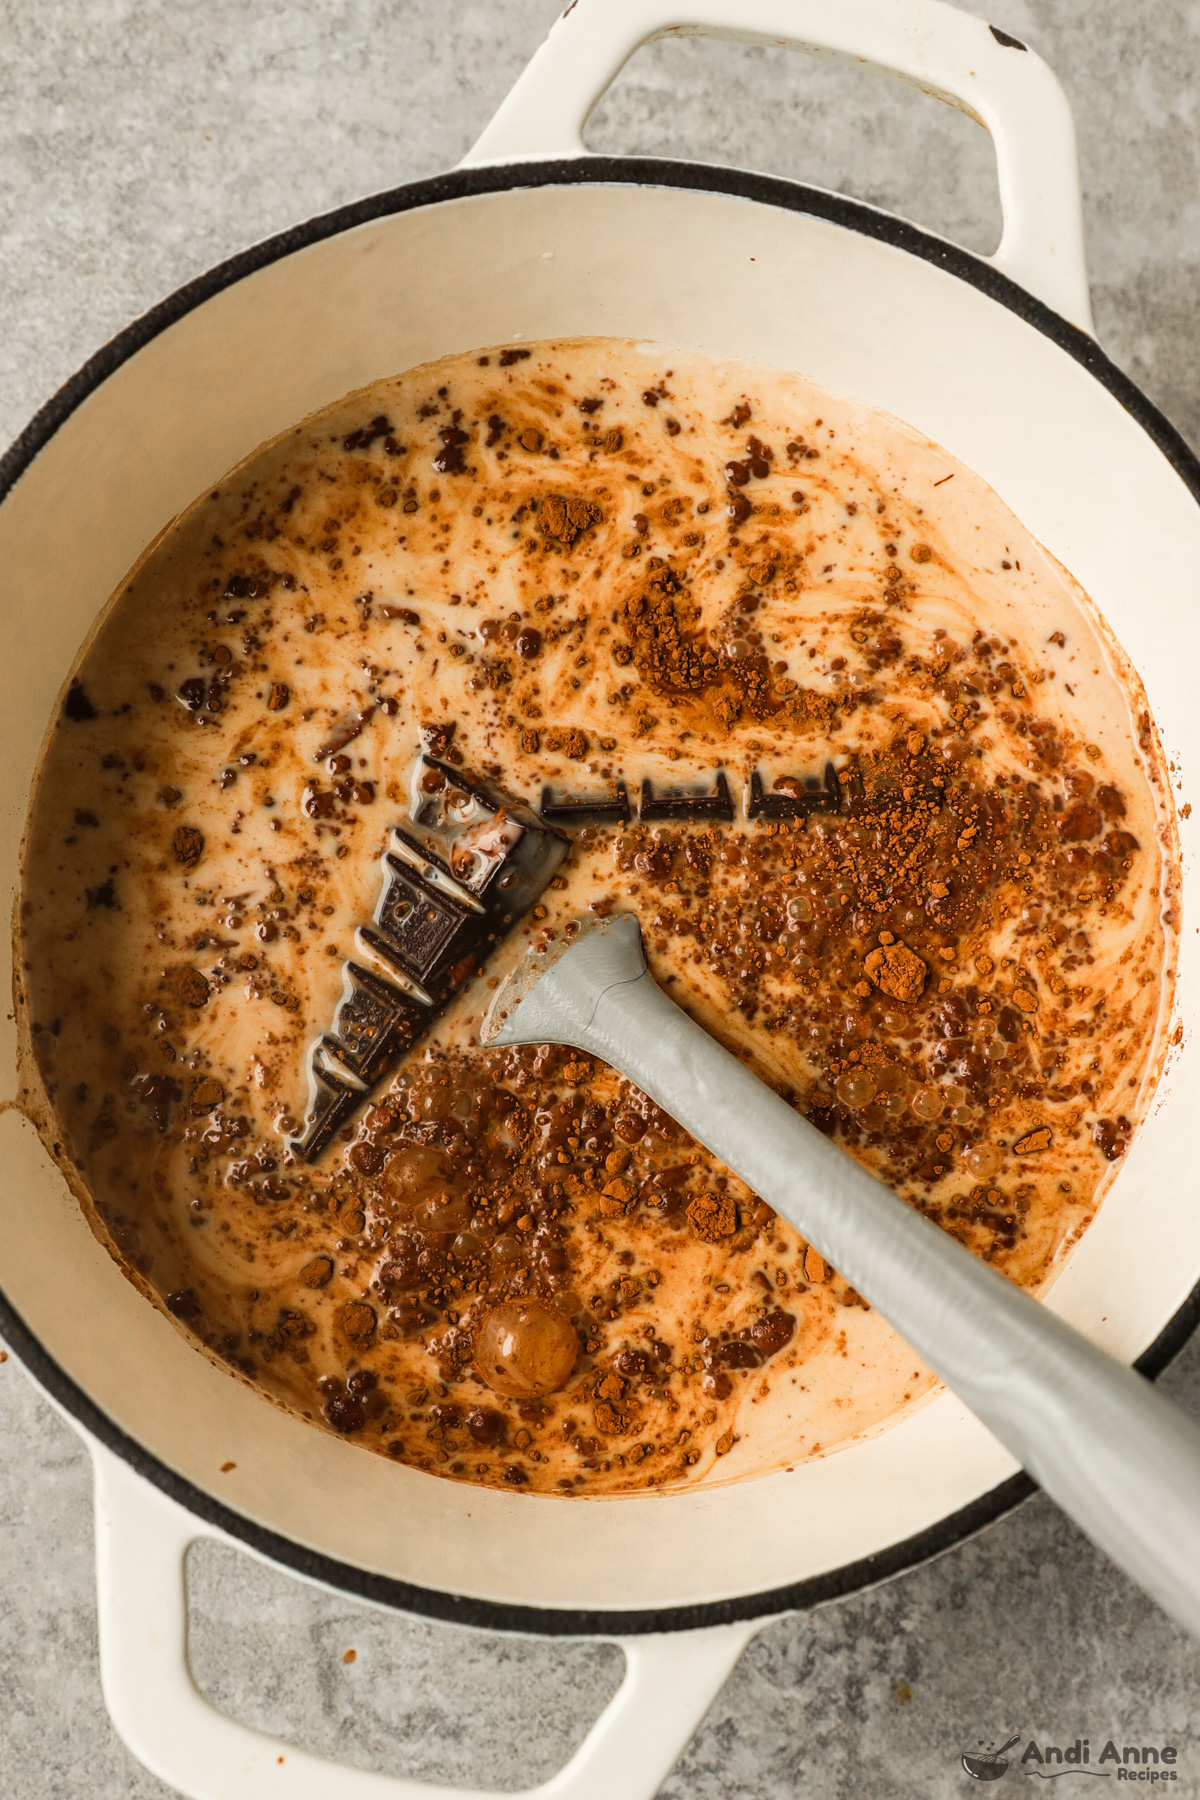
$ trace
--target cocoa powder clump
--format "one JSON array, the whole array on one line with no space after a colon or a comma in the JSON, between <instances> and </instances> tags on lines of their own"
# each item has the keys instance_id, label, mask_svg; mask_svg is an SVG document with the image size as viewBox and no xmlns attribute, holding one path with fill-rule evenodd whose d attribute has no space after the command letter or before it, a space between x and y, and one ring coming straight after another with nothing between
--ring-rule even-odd
<instances>
[{"instance_id":1,"label":"cocoa powder clump","mask_svg":"<svg viewBox=\"0 0 1200 1800\"><path fill-rule=\"evenodd\" d=\"M719 1195L704 1194L696 1197L687 1207L687 1217L693 1234L703 1242L716 1244L733 1235L737 1228L737 1217L735 1203L728 1195Z\"/></svg>"},{"instance_id":2,"label":"cocoa powder clump","mask_svg":"<svg viewBox=\"0 0 1200 1800\"><path fill-rule=\"evenodd\" d=\"M175 990L181 1000L187 1005L198 1008L205 1004L209 995L209 984L205 976L194 968L184 967L177 971L174 978Z\"/></svg>"},{"instance_id":3,"label":"cocoa powder clump","mask_svg":"<svg viewBox=\"0 0 1200 1800\"><path fill-rule=\"evenodd\" d=\"M879 947L867 955L864 964L866 974L874 984L891 997L904 1002L912 1002L920 998L928 972L927 966L921 958L902 944L896 943Z\"/></svg>"},{"instance_id":4,"label":"cocoa powder clump","mask_svg":"<svg viewBox=\"0 0 1200 1800\"><path fill-rule=\"evenodd\" d=\"M576 495L549 495L542 500L540 519L541 530L547 538L571 547L586 530L602 520L601 508L586 498Z\"/></svg>"},{"instance_id":5,"label":"cocoa powder clump","mask_svg":"<svg viewBox=\"0 0 1200 1800\"><path fill-rule=\"evenodd\" d=\"M172 848L176 860L184 869L191 869L197 866L202 856L204 845L203 835L197 827L182 824L175 831L172 838Z\"/></svg>"},{"instance_id":6,"label":"cocoa powder clump","mask_svg":"<svg viewBox=\"0 0 1200 1800\"><path fill-rule=\"evenodd\" d=\"M643 589L625 601L622 611L625 626L632 640L633 657L645 681L658 692L699 692L716 680L720 669L715 651L697 634L689 631L679 603L681 585L677 577L666 567L652 571Z\"/></svg>"},{"instance_id":7,"label":"cocoa powder clump","mask_svg":"<svg viewBox=\"0 0 1200 1800\"><path fill-rule=\"evenodd\" d=\"M376 1320L373 1308L365 1302L351 1302L342 1307L341 1314L341 1325L347 1336L353 1341L364 1341L374 1335Z\"/></svg>"}]
</instances>

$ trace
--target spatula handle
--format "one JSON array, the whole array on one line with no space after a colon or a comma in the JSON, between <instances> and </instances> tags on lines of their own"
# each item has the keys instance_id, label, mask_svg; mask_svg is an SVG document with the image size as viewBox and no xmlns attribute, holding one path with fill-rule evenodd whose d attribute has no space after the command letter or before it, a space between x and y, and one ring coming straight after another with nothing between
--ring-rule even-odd
<instances>
[{"instance_id":1,"label":"spatula handle","mask_svg":"<svg viewBox=\"0 0 1200 1800\"><path fill-rule=\"evenodd\" d=\"M1113 1359L902 1201L808 1123L696 1024L657 986L646 967L636 919L623 917L590 932L547 969L507 1017L499 1042L559 1042L600 1057L631 1080L783 1215L897 1330L1103 1550L1184 1626L1200 1636L1200 1427L1138 1374Z\"/></svg>"}]
</instances>

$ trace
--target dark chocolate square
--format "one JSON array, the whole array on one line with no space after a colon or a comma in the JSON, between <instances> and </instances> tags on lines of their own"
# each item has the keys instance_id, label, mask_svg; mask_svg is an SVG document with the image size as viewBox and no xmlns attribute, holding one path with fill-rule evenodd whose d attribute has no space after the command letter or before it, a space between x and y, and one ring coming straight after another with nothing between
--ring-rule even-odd
<instances>
[{"instance_id":1,"label":"dark chocolate square","mask_svg":"<svg viewBox=\"0 0 1200 1800\"><path fill-rule=\"evenodd\" d=\"M443 966L464 954L476 932L476 915L428 882L398 858L389 854L386 858L387 881L376 919L379 934L386 940L398 965L418 983L429 983Z\"/></svg>"}]
</instances>

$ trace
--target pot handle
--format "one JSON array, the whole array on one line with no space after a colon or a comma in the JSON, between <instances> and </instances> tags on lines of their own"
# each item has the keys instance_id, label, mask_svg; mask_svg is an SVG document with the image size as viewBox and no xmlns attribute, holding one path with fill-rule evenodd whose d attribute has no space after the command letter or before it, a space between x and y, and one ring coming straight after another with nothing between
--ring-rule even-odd
<instances>
[{"instance_id":1,"label":"pot handle","mask_svg":"<svg viewBox=\"0 0 1200 1800\"><path fill-rule=\"evenodd\" d=\"M88 1439L94 1462L100 1666L104 1697L115 1727L137 1760L189 1800L491 1800L652 1800L762 1620L695 1631L614 1640L623 1651L627 1666L622 1686L567 1765L549 1781L515 1796L486 1794L359 1770L312 1754L228 1718L199 1693L188 1665L185 1558L189 1544L204 1537L232 1541L166 1497L102 1444Z\"/></svg>"},{"instance_id":2,"label":"pot handle","mask_svg":"<svg viewBox=\"0 0 1200 1800\"><path fill-rule=\"evenodd\" d=\"M989 131L995 149L1003 219L1001 243L989 262L1082 330L1094 335L1084 248L1082 205L1075 128L1069 103L1054 73L1035 52L982 19L939 0L724 0L571 0L463 163L464 168L511 161L574 158L587 154L581 136L589 114L631 55L645 42L666 37L708 36L795 47L881 68L968 113Z\"/></svg>"}]
</instances>

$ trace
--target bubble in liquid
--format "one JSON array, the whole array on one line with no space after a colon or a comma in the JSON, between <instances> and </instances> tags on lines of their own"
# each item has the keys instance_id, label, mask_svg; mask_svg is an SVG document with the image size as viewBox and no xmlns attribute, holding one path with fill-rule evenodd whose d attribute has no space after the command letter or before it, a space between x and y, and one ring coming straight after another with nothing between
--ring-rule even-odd
<instances>
[{"instance_id":1,"label":"bubble in liquid","mask_svg":"<svg viewBox=\"0 0 1200 1800\"><path fill-rule=\"evenodd\" d=\"M846 1106L853 1108L865 1107L873 1100L878 1090L875 1078L868 1071L855 1069L839 1077L836 1089L838 1097Z\"/></svg>"},{"instance_id":2,"label":"bubble in liquid","mask_svg":"<svg viewBox=\"0 0 1200 1800\"><path fill-rule=\"evenodd\" d=\"M432 1197L417 1211L416 1220L418 1225L437 1232L462 1232L470 1226L471 1209L466 1197L446 1192Z\"/></svg>"},{"instance_id":3,"label":"bubble in liquid","mask_svg":"<svg viewBox=\"0 0 1200 1800\"><path fill-rule=\"evenodd\" d=\"M910 1105L915 1116L923 1121L931 1122L940 1117L944 1107L944 1099L941 1089L931 1084L927 1084L917 1088L910 1101Z\"/></svg>"},{"instance_id":4,"label":"bubble in liquid","mask_svg":"<svg viewBox=\"0 0 1200 1800\"><path fill-rule=\"evenodd\" d=\"M496 1307L483 1321L475 1338L474 1367L484 1382L496 1392L518 1399L536 1399L560 1389L570 1378L579 1354L578 1337L568 1318L560 1312L536 1300L513 1300Z\"/></svg>"},{"instance_id":5,"label":"bubble in liquid","mask_svg":"<svg viewBox=\"0 0 1200 1800\"><path fill-rule=\"evenodd\" d=\"M804 895L794 895L787 903L786 911L788 919L794 923L801 923L811 920L813 913L812 902Z\"/></svg>"},{"instance_id":6,"label":"bubble in liquid","mask_svg":"<svg viewBox=\"0 0 1200 1800\"><path fill-rule=\"evenodd\" d=\"M999 1153L992 1145L975 1145L964 1154L964 1163L970 1174L983 1182L993 1176L999 1168L1001 1159Z\"/></svg>"}]
</instances>

